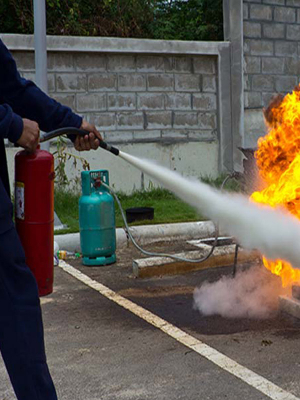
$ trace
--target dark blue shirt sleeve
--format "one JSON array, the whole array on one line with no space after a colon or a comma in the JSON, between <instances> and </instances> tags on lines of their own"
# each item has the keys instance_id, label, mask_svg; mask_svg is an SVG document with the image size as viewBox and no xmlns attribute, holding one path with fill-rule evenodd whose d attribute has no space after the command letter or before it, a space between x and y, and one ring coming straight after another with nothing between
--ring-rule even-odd
<instances>
[{"instance_id":1,"label":"dark blue shirt sleeve","mask_svg":"<svg viewBox=\"0 0 300 400\"><path fill-rule=\"evenodd\" d=\"M11 142L16 143L20 137L22 133L23 129L23 121L21 117L16 114L12 111L11 107L6 104L4 105L0 105L0 138L8 138Z\"/></svg>"},{"instance_id":2,"label":"dark blue shirt sleeve","mask_svg":"<svg viewBox=\"0 0 300 400\"><path fill-rule=\"evenodd\" d=\"M17 70L16 63L8 50L0 39L0 105L0 138L7 138L13 142L17 141L21 135L23 127L22 118L26 118L37 122L42 130L46 132L63 127L74 127L79 128L82 123L82 118L76 114L68 107L62 105L48 96L43 92L32 82L22 78Z\"/></svg>"}]
</instances>

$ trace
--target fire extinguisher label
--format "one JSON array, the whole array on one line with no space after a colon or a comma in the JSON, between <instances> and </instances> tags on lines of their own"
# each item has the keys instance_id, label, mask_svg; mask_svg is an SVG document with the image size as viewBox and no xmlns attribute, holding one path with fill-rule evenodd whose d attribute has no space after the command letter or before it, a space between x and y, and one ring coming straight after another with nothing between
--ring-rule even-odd
<instances>
[{"instance_id":1,"label":"fire extinguisher label","mask_svg":"<svg viewBox=\"0 0 300 400\"><path fill-rule=\"evenodd\" d=\"M16 214L16 218L23 220L25 219L24 202L24 193L25 187L24 183L20 182L16 182L15 191L15 200Z\"/></svg>"}]
</instances>

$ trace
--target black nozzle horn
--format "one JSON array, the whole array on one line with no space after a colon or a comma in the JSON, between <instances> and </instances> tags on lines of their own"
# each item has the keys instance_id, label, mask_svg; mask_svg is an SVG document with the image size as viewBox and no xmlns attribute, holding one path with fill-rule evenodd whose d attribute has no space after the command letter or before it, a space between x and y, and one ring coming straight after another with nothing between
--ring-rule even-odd
<instances>
[{"instance_id":1,"label":"black nozzle horn","mask_svg":"<svg viewBox=\"0 0 300 400\"><path fill-rule=\"evenodd\" d=\"M111 152L112 153L117 156L119 155L119 149L115 148L116 147L111 146L105 142L104 141L100 141L99 144L100 147L106 150Z\"/></svg>"}]
</instances>

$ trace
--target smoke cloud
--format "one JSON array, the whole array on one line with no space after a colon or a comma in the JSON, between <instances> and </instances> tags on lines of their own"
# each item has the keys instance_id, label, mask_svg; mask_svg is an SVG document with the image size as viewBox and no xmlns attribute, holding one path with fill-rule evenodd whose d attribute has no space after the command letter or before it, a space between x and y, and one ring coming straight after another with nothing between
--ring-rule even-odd
<instances>
[{"instance_id":1,"label":"smoke cloud","mask_svg":"<svg viewBox=\"0 0 300 400\"><path fill-rule=\"evenodd\" d=\"M246 270L238 271L235 277L229 276L224 276L216 282L211 283L205 282L198 288L194 292L194 308L198 310L205 316L215 315L219 315L226 318L255 318L259 319L268 318L274 315L278 308L278 296L284 294L288 291L282 288L280 278L271 274L261 266L256 266Z\"/></svg>"}]
</instances>

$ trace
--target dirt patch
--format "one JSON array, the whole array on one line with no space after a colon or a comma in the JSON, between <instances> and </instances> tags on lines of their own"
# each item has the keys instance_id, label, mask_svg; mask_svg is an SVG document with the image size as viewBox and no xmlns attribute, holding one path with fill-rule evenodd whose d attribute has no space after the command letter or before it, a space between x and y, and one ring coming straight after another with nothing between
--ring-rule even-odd
<instances>
[{"instance_id":1,"label":"dirt patch","mask_svg":"<svg viewBox=\"0 0 300 400\"><path fill-rule=\"evenodd\" d=\"M144 298L165 297L177 295L183 295L190 294L194 292L195 288L194 286L171 286L167 287L163 286L156 286L158 287L130 288L119 291L118 294L129 298L133 297Z\"/></svg>"}]
</instances>

